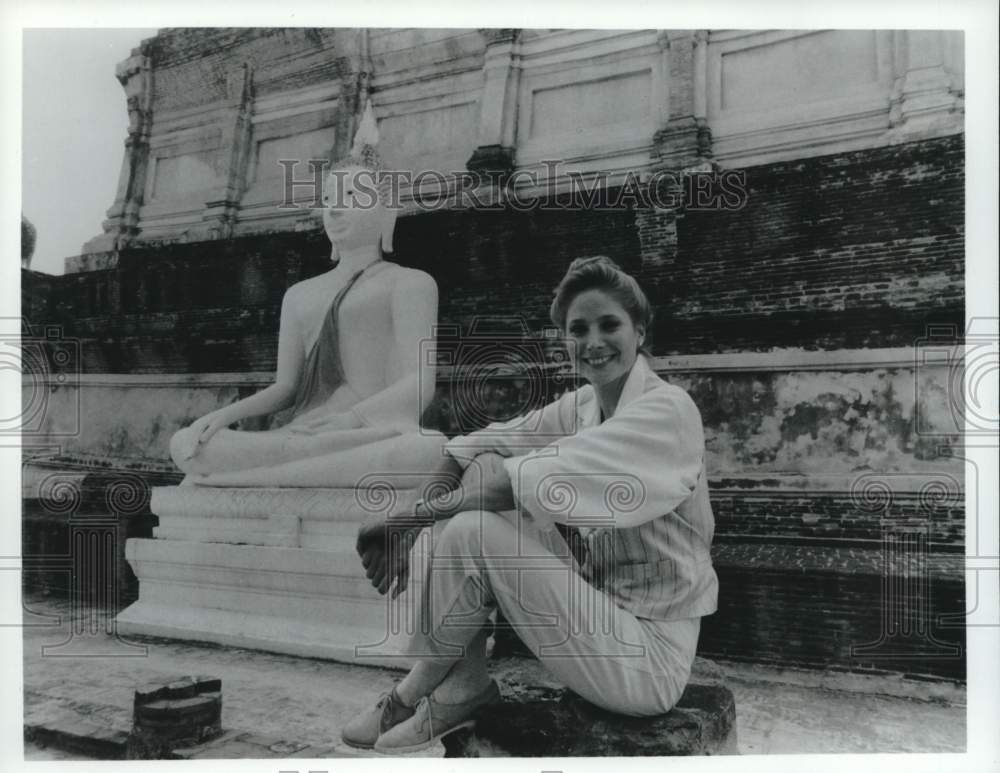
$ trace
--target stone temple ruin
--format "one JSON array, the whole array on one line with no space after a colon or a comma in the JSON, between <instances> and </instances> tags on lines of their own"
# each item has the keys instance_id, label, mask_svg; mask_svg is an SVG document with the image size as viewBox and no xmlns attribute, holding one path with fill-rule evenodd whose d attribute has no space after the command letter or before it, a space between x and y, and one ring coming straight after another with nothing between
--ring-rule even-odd
<instances>
[{"instance_id":1,"label":"stone temple ruin","mask_svg":"<svg viewBox=\"0 0 1000 773\"><path fill-rule=\"evenodd\" d=\"M965 411L950 351L965 335L962 34L936 31L518 30L294 29L166 29L139 44L115 72L126 93L130 121L117 192L101 231L68 260L64 277L22 270L28 371L24 379L25 583L104 600L121 633L151 633L364 662L394 663L392 609L357 575L352 544L357 522L386 506L342 491L181 488L166 445L174 432L201 414L265 386L274 373L279 304L286 287L329 266L326 240L313 210L310 166L344 156L369 98L394 168L429 173L402 186L394 261L429 272L440 287L439 346L454 355L439 364L437 393L423 423L452 435L540 404L563 389L546 333L548 295L571 259L606 253L647 286L656 305L655 368L690 392L704 416L716 527L714 558L721 585L719 611L702 624L701 654L811 666L964 676L964 465L959 452ZM485 348L504 353L504 367L481 379L466 366ZM483 207L455 194L474 172ZM599 204L574 206L583 193Z\"/></svg>"}]
</instances>

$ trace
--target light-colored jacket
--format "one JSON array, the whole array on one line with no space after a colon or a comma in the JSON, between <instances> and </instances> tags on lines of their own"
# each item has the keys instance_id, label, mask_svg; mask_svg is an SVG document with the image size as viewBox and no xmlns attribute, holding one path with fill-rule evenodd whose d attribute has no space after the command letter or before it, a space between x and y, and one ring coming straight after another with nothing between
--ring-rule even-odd
<instances>
[{"instance_id":1,"label":"light-colored jacket","mask_svg":"<svg viewBox=\"0 0 1000 773\"><path fill-rule=\"evenodd\" d=\"M638 616L661 621L697 617L713 613L717 607L718 581L709 556L714 526L704 466L704 436L699 410L685 391L662 380L640 354L626 380L613 416L601 423L599 402L592 386L586 385L527 415L452 439L445 448L465 468L477 454L493 451L503 455L518 506L544 530L559 522L579 529L589 550L580 570L588 582L612 595L618 605Z\"/></svg>"}]
</instances>

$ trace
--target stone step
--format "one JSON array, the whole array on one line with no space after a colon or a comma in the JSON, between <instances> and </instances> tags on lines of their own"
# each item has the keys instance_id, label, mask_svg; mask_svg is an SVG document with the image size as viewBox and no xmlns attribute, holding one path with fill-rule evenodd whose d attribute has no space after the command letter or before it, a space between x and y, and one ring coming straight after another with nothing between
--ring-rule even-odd
<instances>
[{"instance_id":1,"label":"stone step","mask_svg":"<svg viewBox=\"0 0 1000 773\"><path fill-rule=\"evenodd\" d=\"M153 488L151 496L151 510L159 516L254 519L266 519L276 515L295 515L304 520L358 522L377 516L384 517L395 511L410 508L423 493L420 488L393 488L373 477L368 488L351 489L341 488L225 488L191 485L160 487Z\"/></svg>"},{"instance_id":2,"label":"stone step","mask_svg":"<svg viewBox=\"0 0 1000 773\"><path fill-rule=\"evenodd\" d=\"M125 636L150 636L212 643L300 656L323 658L342 662L407 670L412 664L412 659L402 654L408 638L403 630L392 634L374 614L366 622L363 618L340 625L332 625L327 621L290 615L264 615L232 610L158 603L142 599L117 616L118 634Z\"/></svg>"},{"instance_id":3,"label":"stone step","mask_svg":"<svg viewBox=\"0 0 1000 773\"><path fill-rule=\"evenodd\" d=\"M154 604L205 610L206 612L229 611L250 615L309 620L328 626L350 627L356 625L376 624L393 616L415 616L415 607L410 604L410 598L416 599L416 594L411 595L409 591L396 600L396 607L390 607L387 601L373 592L375 598L351 598L316 594L312 596L279 591L265 591L255 588L241 588L234 586L206 586L190 583L164 582L143 578L149 587L143 589L141 600Z\"/></svg>"},{"instance_id":4,"label":"stone step","mask_svg":"<svg viewBox=\"0 0 1000 773\"><path fill-rule=\"evenodd\" d=\"M219 523L220 519L173 517L164 517L160 516L160 526L153 528L153 537L160 540L193 541L207 543L222 543L296 548L300 546L301 525L297 517L277 516L258 522L242 519L226 519L226 523Z\"/></svg>"},{"instance_id":5,"label":"stone step","mask_svg":"<svg viewBox=\"0 0 1000 773\"><path fill-rule=\"evenodd\" d=\"M411 507L423 491L393 486L408 483L372 476L369 487L364 489L161 487L152 490L151 508L160 520L153 539L130 540L125 555L140 582L140 599L117 617L118 633L195 640L372 665L405 667L399 656L415 622L422 582L412 581L407 592L391 602L377 593L366 578L354 547L359 524ZM423 578L432 535L427 530L411 555L412 577Z\"/></svg>"},{"instance_id":6,"label":"stone step","mask_svg":"<svg viewBox=\"0 0 1000 773\"><path fill-rule=\"evenodd\" d=\"M377 601L381 598L365 577L352 541L332 542L327 550L169 540L134 539L126 544L126 557L140 581L188 587L194 591L220 588L299 596L306 600L310 598L342 598ZM415 579L414 588L426 573L426 557L430 547L430 531L424 531L411 554L411 577Z\"/></svg>"},{"instance_id":7,"label":"stone step","mask_svg":"<svg viewBox=\"0 0 1000 773\"><path fill-rule=\"evenodd\" d=\"M393 601L379 595L365 577L351 539L331 544L329 550L168 540L130 540L126 555L140 581L140 600L117 616L118 632L203 641L367 664L381 664L383 658L397 666L402 639L414 628L431 534L427 532L411 555L412 570L410 588Z\"/></svg>"},{"instance_id":8,"label":"stone step","mask_svg":"<svg viewBox=\"0 0 1000 773\"><path fill-rule=\"evenodd\" d=\"M153 536L157 539L239 544L294 548L298 547L322 550L331 550L342 544L353 545L359 528L364 520L320 521L303 520L296 515L273 515L267 518L243 518L188 516L169 516L159 515L160 525L153 530Z\"/></svg>"},{"instance_id":9,"label":"stone step","mask_svg":"<svg viewBox=\"0 0 1000 773\"><path fill-rule=\"evenodd\" d=\"M78 717L68 715L61 718L52 718L39 722L26 719L24 726L24 737L26 741L42 746L51 746L87 757L105 760L124 760L126 756L126 746L129 733L105 727Z\"/></svg>"},{"instance_id":10,"label":"stone step","mask_svg":"<svg viewBox=\"0 0 1000 773\"><path fill-rule=\"evenodd\" d=\"M332 550L343 544L353 544L360 524L374 519L381 520L398 510L411 509L421 493L418 489L392 489L386 486L363 489L276 488L220 488L197 486L156 487L152 492L151 509L160 519L154 535L157 539Z\"/></svg>"}]
</instances>

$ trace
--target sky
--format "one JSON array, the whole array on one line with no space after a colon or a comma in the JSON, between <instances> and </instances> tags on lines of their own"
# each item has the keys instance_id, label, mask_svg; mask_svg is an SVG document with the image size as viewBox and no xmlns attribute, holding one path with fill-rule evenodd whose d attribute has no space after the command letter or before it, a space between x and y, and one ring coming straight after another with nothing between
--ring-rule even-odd
<instances>
[{"instance_id":1,"label":"sky","mask_svg":"<svg viewBox=\"0 0 1000 773\"><path fill-rule=\"evenodd\" d=\"M123 156L128 122L124 89L115 77L115 68L142 39L155 35L156 29L25 29L23 35L22 166L22 212L37 229L37 241L31 269L61 275L65 257L79 254L83 243L101 233L107 210L113 203Z\"/></svg>"}]
</instances>

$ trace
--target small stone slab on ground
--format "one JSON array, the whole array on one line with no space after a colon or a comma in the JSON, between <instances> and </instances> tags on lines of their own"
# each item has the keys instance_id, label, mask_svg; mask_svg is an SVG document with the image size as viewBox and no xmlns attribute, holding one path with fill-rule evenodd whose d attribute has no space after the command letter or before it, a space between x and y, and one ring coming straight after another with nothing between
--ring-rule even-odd
<instances>
[{"instance_id":1,"label":"small stone slab on ground","mask_svg":"<svg viewBox=\"0 0 1000 773\"><path fill-rule=\"evenodd\" d=\"M24 741L43 747L52 746L65 751L79 754L86 757L109 760L126 760L126 752L128 733L89 722L71 715L61 717L52 717L39 721L32 721L26 718L24 726Z\"/></svg>"}]
</instances>

